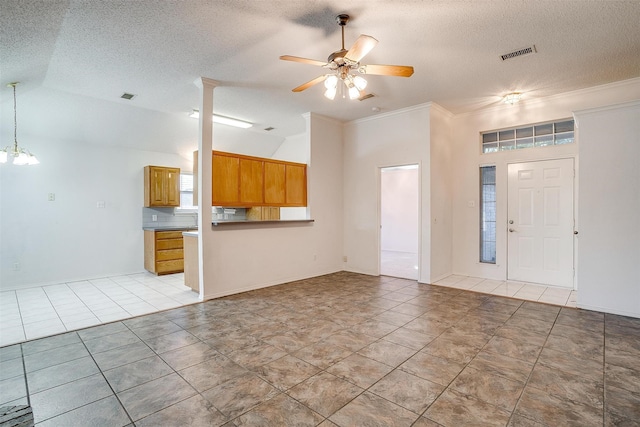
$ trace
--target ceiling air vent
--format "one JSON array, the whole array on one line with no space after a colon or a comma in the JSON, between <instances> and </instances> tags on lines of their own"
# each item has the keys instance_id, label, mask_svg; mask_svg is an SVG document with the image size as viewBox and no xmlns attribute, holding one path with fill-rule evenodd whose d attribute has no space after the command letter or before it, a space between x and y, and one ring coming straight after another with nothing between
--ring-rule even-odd
<instances>
[{"instance_id":1,"label":"ceiling air vent","mask_svg":"<svg viewBox=\"0 0 640 427\"><path fill-rule=\"evenodd\" d=\"M271 131L275 129L275 128L270 126L263 129L266 131Z\"/></svg>"},{"instance_id":2,"label":"ceiling air vent","mask_svg":"<svg viewBox=\"0 0 640 427\"><path fill-rule=\"evenodd\" d=\"M357 99L360 101L363 101L367 99L371 98L375 96L375 95L370 93L368 94L363 95Z\"/></svg>"},{"instance_id":3,"label":"ceiling air vent","mask_svg":"<svg viewBox=\"0 0 640 427\"><path fill-rule=\"evenodd\" d=\"M500 57L503 61L526 55L532 54L537 52L536 49L535 45L531 45L531 46L526 47L512 52L501 55Z\"/></svg>"},{"instance_id":4,"label":"ceiling air vent","mask_svg":"<svg viewBox=\"0 0 640 427\"><path fill-rule=\"evenodd\" d=\"M123 93L121 96L122 99L130 100L134 98L136 95L128 93Z\"/></svg>"}]
</instances>

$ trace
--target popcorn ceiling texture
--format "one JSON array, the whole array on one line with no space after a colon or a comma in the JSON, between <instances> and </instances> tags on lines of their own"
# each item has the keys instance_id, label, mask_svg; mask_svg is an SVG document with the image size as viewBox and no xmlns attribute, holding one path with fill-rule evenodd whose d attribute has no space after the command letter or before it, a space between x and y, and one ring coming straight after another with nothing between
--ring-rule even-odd
<instances>
[{"instance_id":1,"label":"popcorn ceiling texture","mask_svg":"<svg viewBox=\"0 0 640 427\"><path fill-rule=\"evenodd\" d=\"M307 2L296 0L282 1L161 1L157 0L117 1L3 0L0 4L0 56L2 60L2 83L17 80L24 82L24 92L40 87L75 96L76 110L84 111L92 99L115 104L124 90L138 95L131 103L137 109L126 116L144 119L146 115L168 114L181 117L199 104L199 91L193 82L202 75L222 82L215 92L214 110L258 124L255 133L269 126L276 127L272 134L281 138L305 131L301 114L311 111L345 121L373 115L372 106L380 106L383 112L433 101L456 114L498 104L500 95L516 90L536 98L637 77L640 66L640 5L639 1L481 1L341 1ZM353 16L345 30L345 44L349 47L362 32L376 37L380 42L362 63L414 65L416 73L410 78L369 76L369 91L377 96L364 102L329 102L321 96L322 88L312 88L301 94L293 94L290 89L325 72L317 66L279 61L279 55L287 54L322 60L340 47L340 32L334 15L347 12ZM535 44L539 53L502 63L498 55Z\"/></svg>"}]
</instances>

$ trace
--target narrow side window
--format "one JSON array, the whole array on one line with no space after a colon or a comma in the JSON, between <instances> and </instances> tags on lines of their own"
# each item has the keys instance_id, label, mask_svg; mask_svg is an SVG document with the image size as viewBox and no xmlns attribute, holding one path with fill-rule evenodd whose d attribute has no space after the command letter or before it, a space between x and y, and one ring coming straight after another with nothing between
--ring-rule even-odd
<instances>
[{"instance_id":1,"label":"narrow side window","mask_svg":"<svg viewBox=\"0 0 640 427\"><path fill-rule=\"evenodd\" d=\"M484 166L480 168L480 189L479 194L480 206L480 262L485 263L496 263L496 170L495 166Z\"/></svg>"}]
</instances>

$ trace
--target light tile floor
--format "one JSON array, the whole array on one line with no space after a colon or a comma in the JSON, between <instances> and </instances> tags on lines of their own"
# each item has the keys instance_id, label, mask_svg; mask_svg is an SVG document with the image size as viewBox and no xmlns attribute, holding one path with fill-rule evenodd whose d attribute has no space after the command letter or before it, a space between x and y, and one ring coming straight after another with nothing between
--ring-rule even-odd
<instances>
[{"instance_id":1,"label":"light tile floor","mask_svg":"<svg viewBox=\"0 0 640 427\"><path fill-rule=\"evenodd\" d=\"M451 275L433 284L449 287L502 296L571 307L576 307L576 292L570 289L527 283L511 281L501 281L457 275ZM381 274L390 276L418 280L418 258L417 253L382 250L381 255Z\"/></svg>"},{"instance_id":2,"label":"light tile floor","mask_svg":"<svg viewBox=\"0 0 640 427\"><path fill-rule=\"evenodd\" d=\"M576 307L577 291L569 289L514 281L503 281L456 275L451 275L434 283L436 285L507 297L556 305L571 307Z\"/></svg>"},{"instance_id":3,"label":"light tile floor","mask_svg":"<svg viewBox=\"0 0 640 427\"><path fill-rule=\"evenodd\" d=\"M420 284L412 280L370 276L342 272L235 295L0 348L0 405L31 405L37 427L68 426L262 426L382 426L386 427L535 426L637 426L640 414L640 319L532 302L449 287ZM465 277L454 282L474 287L482 282Z\"/></svg>"},{"instance_id":4,"label":"light tile floor","mask_svg":"<svg viewBox=\"0 0 640 427\"><path fill-rule=\"evenodd\" d=\"M184 273L160 276L149 273L135 274L65 283L19 290L0 292L0 346L6 345L119 320L198 302L198 294L184 285Z\"/></svg>"},{"instance_id":5,"label":"light tile floor","mask_svg":"<svg viewBox=\"0 0 640 427\"><path fill-rule=\"evenodd\" d=\"M418 278L418 254L413 252L405 252L382 250L380 254L380 271L382 275L417 280Z\"/></svg>"}]
</instances>

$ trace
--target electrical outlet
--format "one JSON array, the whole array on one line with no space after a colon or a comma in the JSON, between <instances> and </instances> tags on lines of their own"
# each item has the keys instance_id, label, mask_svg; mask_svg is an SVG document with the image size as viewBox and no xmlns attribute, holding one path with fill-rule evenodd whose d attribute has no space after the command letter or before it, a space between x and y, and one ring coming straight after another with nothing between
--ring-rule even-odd
<instances>
[{"instance_id":1,"label":"electrical outlet","mask_svg":"<svg viewBox=\"0 0 640 427\"><path fill-rule=\"evenodd\" d=\"M343 256L343 262L345 262L345 264L348 260L347 256Z\"/></svg>"},{"instance_id":2,"label":"electrical outlet","mask_svg":"<svg viewBox=\"0 0 640 427\"><path fill-rule=\"evenodd\" d=\"M98 201L97 204L97 208L105 208L106 204L105 205L105 201Z\"/></svg>"},{"instance_id":3,"label":"electrical outlet","mask_svg":"<svg viewBox=\"0 0 640 427\"><path fill-rule=\"evenodd\" d=\"M153 222L157 222L157 215L153 214L151 218Z\"/></svg>"},{"instance_id":4,"label":"electrical outlet","mask_svg":"<svg viewBox=\"0 0 640 427\"><path fill-rule=\"evenodd\" d=\"M20 264L19 262L15 262L13 265L13 271L19 271L20 269Z\"/></svg>"},{"instance_id":5,"label":"electrical outlet","mask_svg":"<svg viewBox=\"0 0 640 427\"><path fill-rule=\"evenodd\" d=\"M55 201L55 193L49 193L48 196L48 201Z\"/></svg>"}]
</instances>

